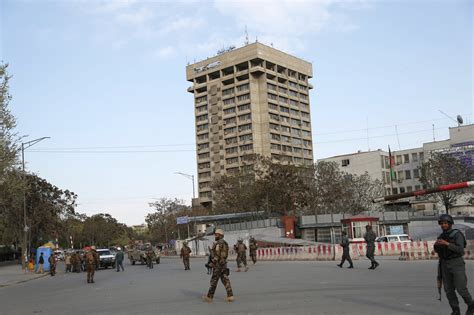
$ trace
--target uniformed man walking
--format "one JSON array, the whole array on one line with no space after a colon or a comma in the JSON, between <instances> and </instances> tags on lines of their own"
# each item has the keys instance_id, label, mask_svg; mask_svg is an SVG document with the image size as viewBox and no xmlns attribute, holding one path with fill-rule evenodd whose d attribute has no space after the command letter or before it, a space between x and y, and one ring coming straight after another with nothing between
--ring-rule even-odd
<instances>
[{"instance_id":1,"label":"uniformed man walking","mask_svg":"<svg viewBox=\"0 0 474 315\"><path fill-rule=\"evenodd\" d=\"M250 237L249 242L250 257L251 257L253 263L254 265L257 261L257 252L258 246L256 240L252 237Z\"/></svg>"},{"instance_id":2,"label":"uniformed man walking","mask_svg":"<svg viewBox=\"0 0 474 315\"><path fill-rule=\"evenodd\" d=\"M379 263L374 259L375 245L376 235L374 231L372 230L372 226L367 224L366 228L366 232L364 236L364 238L367 244L366 256L371 262L371 267L367 268L373 270L379 266Z\"/></svg>"},{"instance_id":3,"label":"uniformed man walking","mask_svg":"<svg viewBox=\"0 0 474 315\"><path fill-rule=\"evenodd\" d=\"M347 233L344 231L342 231L342 237L340 245L341 247L342 245L343 251L341 263L338 265L341 269L342 268L344 263L346 260L348 261L350 265L348 268L352 269L353 268L353 264L352 260L350 256L350 244L348 236L347 238Z\"/></svg>"},{"instance_id":4,"label":"uniformed man walking","mask_svg":"<svg viewBox=\"0 0 474 315\"><path fill-rule=\"evenodd\" d=\"M237 257L237 272L240 272L241 270L242 264L245 268L244 271L248 271L246 256L246 254L247 248L242 239L239 239L237 244L234 245L234 250L236 251Z\"/></svg>"},{"instance_id":5,"label":"uniformed man walking","mask_svg":"<svg viewBox=\"0 0 474 315\"><path fill-rule=\"evenodd\" d=\"M184 242L183 243L183 247L182 245L180 256L183 260L183 265L184 263L185 270L190 270L190 258L191 250L186 241Z\"/></svg>"},{"instance_id":6,"label":"uniformed man walking","mask_svg":"<svg viewBox=\"0 0 474 315\"><path fill-rule=\"evenodd\" d=\"M57 265L56 253L52 253L48 259L50 270L50 275L53 276L56 274L56 263Z\"/></svg>"},{"instance_id":7,"label":"uniformed man walking","mask_svg":"<svg viewBox=\"0 0 474 315\"><path fill-rule=\"evenodd\" d=\"M203 296L203 300L210 303L213 299L214 295L219 279L220 279L226 289L227 293L226 301L230 302L234 301L234 298L229 278L229 270L227 267L227 256L228 258L229 247L227 243L224 239L224 231L221 229L217 229L215 232L215 242L212 247L212 263L213 271L210 283L210 287L207 296Z\"/></svg>"},{"instance_id":8,"label":"uniformed man walking","mask_svg":"<svg viewBox=\"0 0 474 315\"><path fill-rule=\"evenodd\" d=\"M461 315L460 310L459 303L455 290L462 297L468 308L465 315L474 315L474 302L467 288L467 278L465 270L465 263L463 258L466 241L462 232L456 229L451 229L454 222L453 218L447 214L442 214L439 219L438 222L443 232L438 238L434 246L434 250L438 253L440 267L438 271L442 280L447 298L452 309L452 315Z\"/></svg>"},{"instance_id":9,"label":"uniformed man walking","mask_svg":"<svg viewBox=\"0 0 474 315\"><path fill-rule=\"evenodd\" d=\"M151 269L153 269L154 265L153 263L154 253L151 247L146 251L146 259L147 267Z\"/></svg>"},{"instance_id":10,"label":"uniformed man walking","mask_svg":"<svg viewBox=\"0 0 474 315\"><path fill-rule=\"evenodd\" d=\"M118 246L117 251L115 258L116 266L116 271L119 272L121 267L122 272L123 270L124 272L123 262L124 258L124 254L120 247L119 248Z\"/></svg>"},{"instance_id":11,"label":"uniformed man walking","mask_svg":"<svg viewBox=\"0 0 474 315\"><path fill-rule=\"evenodd\" d=\"M87 275L87 283L94 283L94 279L95 271L99 266L100 262L98 253L96 251L94 246L92 246L90 250L87 251L85 255L85 259Z\"/></svg>"}]
</instances>

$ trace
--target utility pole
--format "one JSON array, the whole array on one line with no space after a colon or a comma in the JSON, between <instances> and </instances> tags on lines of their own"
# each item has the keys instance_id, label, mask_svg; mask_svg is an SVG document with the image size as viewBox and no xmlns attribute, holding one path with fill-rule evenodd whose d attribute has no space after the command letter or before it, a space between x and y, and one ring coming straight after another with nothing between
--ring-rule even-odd
<instances>
[{"instance_id":1,"label":"utility pole","mask_svg":"<svg viewBox=\"0 0 474 315\"><path fill-rule=\"evenodd\" d=\"M27 220L26 199L26 190L24 190L23 195L23 216L24 222L22 248L23 253L22 258L22 266L23 270L26 270L26 263L28 259L29 247L27 244L28 232L29 228L27 224ZM26 180L24 151L30 147L45 139L49 139L51 137L44 137L21 143L22 163L22 170Z\"/></svg>"},{"instance_id":2,"label":"utility pole","mask_svg":"<svg viewBox=\"0 0 474 315\"><path fill-rule=\"evenodd\" d=\"M179 172L175 172L175 174L178 174L183 176L191 180L192 181L193 195L193 200L195 197L195 192L194 179L194 175L187 174Z\"/></svg>"}]
</instances>

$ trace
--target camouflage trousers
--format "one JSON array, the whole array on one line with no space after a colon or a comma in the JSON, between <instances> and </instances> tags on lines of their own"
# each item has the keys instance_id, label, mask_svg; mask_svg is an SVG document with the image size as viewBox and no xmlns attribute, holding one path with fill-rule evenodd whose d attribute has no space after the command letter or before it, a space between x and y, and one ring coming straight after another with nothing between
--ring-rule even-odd
<instances>
[{"instance_id":1,"label":"camouflage trousers","mask_svg":"<svg viewBox=\"0 0 474 315\"><path fill-rule=\"evenodd\" d=\"M183 262L185 269L186 270L190 270L190 257L188 256L184 256L183 258Z\"/></svg>"},{"instance_id":2,"label":"camouflage trousers","mask_svg":"<svg viewBox=\"0 0 474 315\"><path fill-rule=\"evenodd\" d=\"M246 267L247 265L246 253L244 252L240 253L237 253L237 264L238 268L241 268L242 264Z\"/></svg>"},{"instance_id":3,"label":"camouflage trousers","mask_svg":"<svg viewBox=\"0 0 474 315\"><path fill-rule=\"evenodd\" d=\"M372 264L376 263L374 256L375 250L375 245L367 245L366 253L366 257L372 262Z\"/></svg>"},{"instance_id":4,"label":"camouflage trousers","mask_svg":"<svg viewBox=\"0 0 474 315\"><path fill-rule=\"evenodd\" d=\"M86 264L87 276L87 282L90 283L94 283L94 277L96 266L92 264L88 264L87 266Z\"/></svg>"},{"instance_id":5,"label":"camouflage trousers","mask_svg":"<svg viewBox=\"0 0 474 315\"><path fill-rule=\"evenodd\" d=\"M56 266L55 264L51 264L50 267L50 275L53 276L56 274Z\"/></svg>"},{"instance_id":6,"label":"camouflage trousers","mask_svg":"<svg viewBox=\"0 0 474 315\"><path fill-rule=\"evenodd\" d=\"M256 251L251 251L250 254L251 259L254 265L257 261L257 258Z\"/></svg>"},{"instance_id":7,"label":"camouflage trousers","mask_svg":"<svg viewBox=\"0 0 474 315\"><path fill-rule=\"evenodd\" d=\"M225 288L227 292L227 296L229 297L233 296L233 294L228 274L227 264L219 266L214 266L212 275L210 283L210 287L207 296L212 299L214 296L215 291L219 280L220 279Z\"/></svg>"}]
</instances>

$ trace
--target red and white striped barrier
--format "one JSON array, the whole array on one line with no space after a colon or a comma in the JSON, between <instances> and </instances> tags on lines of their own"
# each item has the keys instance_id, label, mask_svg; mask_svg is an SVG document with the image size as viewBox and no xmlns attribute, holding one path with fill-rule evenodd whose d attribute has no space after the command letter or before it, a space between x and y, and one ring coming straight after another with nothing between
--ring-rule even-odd
<instances>
[{"instance_id":1,"label":"red and white striped barrier","mask_svg":"<svg viewBox=\"0 0 474 315\"><path fill-rule=\"evenodd\" d=\"M430 259L430 253L428 249L427 242L425 241L417 241L415 242L410 242L402 243L402 250L400 253L400 259L403 260L425 260Z\"/></svg>"},{"instance_id":2,"label":"red and white striped barrier","mask_svg":"<svg viewBox=\"0 0 474 315\"><path fill-rule=\"evenodd\" d=\"M257 250L257 259L262 260L268 261L277 260L334 260L334 245L330 244L321 244L313 246L289 247L266 248L262 248Z\"/></svg>"}]
</instances>

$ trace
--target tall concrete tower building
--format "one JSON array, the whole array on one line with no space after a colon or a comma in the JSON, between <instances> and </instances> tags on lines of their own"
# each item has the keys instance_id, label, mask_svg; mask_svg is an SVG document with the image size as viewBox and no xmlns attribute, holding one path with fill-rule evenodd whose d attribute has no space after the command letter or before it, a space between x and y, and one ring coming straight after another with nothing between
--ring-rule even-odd
<instances>
[{"instance_id":1,"label":"tall concrete tower building","mask_svg":"<svg viewBox=\"0 0 474 315\"><path fill-rule=\"evenodd\" d=\"M194 105L195 113L199 202L204 205L210 205L212 198L211 182L217 175L236 173L254 153L269 157L277 163L290 163L296 165L311 165L313 160L309 92L312 87L308 80L312 77L312 64L257 42L237 49L229 49L218 52L217 56L187 66L186 71L187 80L193 84L187 90L194 95Z\"/></svg>"}]
</instances>

